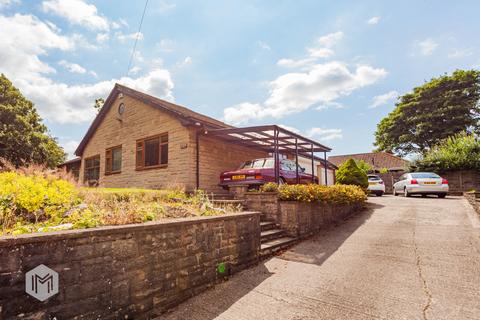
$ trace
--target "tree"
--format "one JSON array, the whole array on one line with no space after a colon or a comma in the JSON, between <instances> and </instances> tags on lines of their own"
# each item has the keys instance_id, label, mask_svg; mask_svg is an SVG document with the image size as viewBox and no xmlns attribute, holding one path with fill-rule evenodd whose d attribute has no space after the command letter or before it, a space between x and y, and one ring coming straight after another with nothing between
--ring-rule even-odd
<instances>
[{"instance_id":1,"label":"tree","mask_svg":"<svg viewBox=\"0 0 480 320\"><path fill-rule=\"evenodd\" d=\"M443 75L413 89L413 91L400 97L394 110L378 124L375 135L376 139L375 143L379 151L392 151L401 155L426 152L441 140L461 132L480 133L480 71L474 70L457 70L451 75Z\"/></svg>"},{"instance_id":2,"label":"tree","mask_svg":"<svg viewBox=\"0 0 480 320\"><path fill-rule=\"evenodd\" d=\"M417 170L424 171L444 172L451 170L480 170L480 140L473 135L462 133L446 139L441 142L426 153L423 158L417 160L414 164Z\"/></svg>"},{"instance_id":3,"label":"tree","mask_svg":"<svg viewBox=\"0 0 480 320\"><path fill-rule=\"evenodd\" d=\"M367 174L371 171L373 171L373 167L369 164L363 160L355 160L355 162L358 168Z\"/></svg>"},{"instance_id":4,"label":"tree","mask_svg":"<svg viewBox=\"0 0 480 320\"><path fill-rule=\"evenodd\" d=\"M352 185L356 185L361 187L365 189L368 187L368 178L366 173L357 166L355 161L351 158L343 163L336 172L336 182L339 184Z\"/></svg>"},{"instance_id":5,"label":"tree","mask_svg":"<svg viewBox=\"0 0 480 320\"><path fill-rule=\"evenodd\" d=\"M96 113L100 112L101 108L103 107L104 103L105 102L103 98L97 98L99 99L95 99L94 109L98 112Z\"/></svg>"},{"instance_id":6,"label":"tree","mask_svg":"<svg viewBox=\"0 0 480 320\"><path fill-rule=\"evenodd\" d=\"M55 138L51 137L36 110L32 102L26 99L16 87L2 74L0 76L0 157L5 159L17 167L34 163L41 164L52 168L65 160L65 154L62 148L58 144Z\"/></svg>"}]
</instances>

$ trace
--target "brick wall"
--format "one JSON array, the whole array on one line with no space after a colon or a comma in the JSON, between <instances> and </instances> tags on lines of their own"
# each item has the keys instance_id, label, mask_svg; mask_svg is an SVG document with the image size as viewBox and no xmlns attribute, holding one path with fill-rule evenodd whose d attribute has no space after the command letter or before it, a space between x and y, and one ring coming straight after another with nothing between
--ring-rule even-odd
<instances>
[{"instance_id":1,"label":"brick wall","mask_svg":"<svg viewBox=\"0 0 480 320\"><path fill-rule=\"evenodd\" d=\"M218 186L220 174L221 172L225 171L238 169L242 162L258 158L266 157L268 153L226 142L220 139L207 137L202 135L199 140L200 150L200 188L211 191L221 191L222 189ZM193 174L195 171L195 161L193 160L192 169ZM192 131L192 139L195 139L194 131ZM194 154L191 159L195 159ZM194 153L196 151L192 148ZM191 144L194 145L193 141Z\"/></svg>"},{"instance_id":2,"label":"brick wall","mask_svg":"<svg viewBox=\"0 0 480 320\"><path fill-rule=\"evenodd\" d=\"M260 243L259 213L240 213L223 216L184 219L171 222L158 222L145 224L59 232L0 238L0 319L53 319L69 319L81 315L87 319L142 319L159 314L212 285L221 278L216 269L219 262L226 262L231 273L257 262ZM60 292L43 303L25 293L25 273L40 264L44 264L59 273Z\"/></svg>"}]
</instances>

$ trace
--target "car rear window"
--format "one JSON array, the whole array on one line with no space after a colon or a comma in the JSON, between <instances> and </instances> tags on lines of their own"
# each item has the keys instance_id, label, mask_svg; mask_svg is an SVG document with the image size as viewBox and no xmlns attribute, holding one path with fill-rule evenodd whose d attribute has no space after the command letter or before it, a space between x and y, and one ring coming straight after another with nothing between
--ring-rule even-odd
<instances>
[{"instance_id":1,"label":"car rear window","mask_svg":"<svg viewBox=\"0 0 480 320\"><path fill-rule=\"evenodd\" d=\"M257 160L246 161L241 167L241 169L249 169L268 168L273 167L273 159L255 159Z\"/></svg>"},{"instance_id":2,"label":"car rear window","mask_svg":"<svg viewBox=\"0 0 480 320\"><path fill-rule=\"evenodd\" d=\"M412 178L418 179L427 178L440 178L440 176L434 173L411 173Z\"/></svg>"},{"instance_id":3,"label":"car rear window","mask_svg":"<svg viewBox=\"0 0 480 320\"><path fill-rule=\"evenodd\" d=\"M377 176L368 176L368 180L381 180L381 178Z\"/></svg>"}]
</instances>

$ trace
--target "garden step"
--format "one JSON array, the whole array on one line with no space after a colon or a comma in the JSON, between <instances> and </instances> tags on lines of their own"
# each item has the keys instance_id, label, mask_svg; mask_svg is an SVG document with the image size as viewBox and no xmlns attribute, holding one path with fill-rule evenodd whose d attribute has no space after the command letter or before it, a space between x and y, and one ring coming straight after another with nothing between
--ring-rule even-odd
<instances>
[{"instance_id":1,"label":"garden step","mask_svg":"<svg viewBox=\"0 0 480 320\"><path fill-rule=\"evenodd\" d=\"M276 228L278 229L273 229L261 232L261 243L264 243L274 239L281 238L284 234L284 230L280 229Z\"/></svg>"},{"instance_id":2,"label":"garden step","mask_svg":"<svg viewBox=\"0 0 480 320\"><path fill-rule=\"evenodd\" d=\"M210 200L211 203L216 204L221 204L226 205L230 204L234 205L239 204L244 205L245 203L245 201L243 200L239 200L221 199L213 199L215 200Z\"/></svg>"},{"instance_id":3,"label":"garden step","mask_svg":"<svg viewBox=\"0 0 480 320\"><path fill-rule=\"evenodd\" d=\"M261 221L260 223L261 231L265 231L273 229L278 227L274 221Z\"/></svg>"},{"instance_id":4,"label":"garden step","mask_svg":"<svg viewBox=\"0 0 480 320\"><path fill-rule=\"evenodd\" d=\"M280 250L285 249L289 247L295 243L297 239L292 237L281 237L261 244L260 256L264 257L270 255Z\"/></svg>"},{"instance_id":5,"label":"garden step","mask_svg":"<svg viewBox=\"0 0 480 320\"><path fill-rule=\"evenodd\" d=\"M228 193L211 193L207 195L210 200L234 200L234 198L232 194Z\"/></svg>"}]
</instances>

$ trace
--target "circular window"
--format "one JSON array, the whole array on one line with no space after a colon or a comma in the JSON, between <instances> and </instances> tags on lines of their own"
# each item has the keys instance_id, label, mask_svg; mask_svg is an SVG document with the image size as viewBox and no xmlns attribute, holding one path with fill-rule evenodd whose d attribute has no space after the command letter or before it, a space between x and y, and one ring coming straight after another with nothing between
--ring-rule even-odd
<instances>
[{"instance_id":1,"label":"circular window","mask_svg":"<svg viewBox=\"0 0 480 320\"><path fill-rule=\"evenodd\" d=\"M121 115L123 114L125 110L125 106L124 103L121 103L118 107L118 114Z\"/></svg>"}]
</instances>

